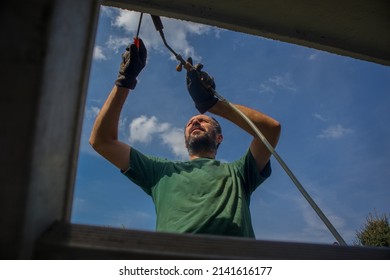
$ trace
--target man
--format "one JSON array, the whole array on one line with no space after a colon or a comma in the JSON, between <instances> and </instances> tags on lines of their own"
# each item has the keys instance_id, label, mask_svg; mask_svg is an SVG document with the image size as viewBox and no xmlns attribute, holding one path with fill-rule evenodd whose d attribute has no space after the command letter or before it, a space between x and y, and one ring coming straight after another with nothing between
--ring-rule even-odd
<instances>
[{"instance_id":1,"label":"man","mask_svg":"<svg viewBox=\"0 0 390 280\"><path fill-rule=\"evenodd\" d=\"M210 87L216 88L214 82L202 69L202 65L198 65L192 70L187 72L187 88L200 114L191 118L185 127L185 143L189 153L190 161L176 162L145 155L125 143L118 141L118 124L122 107L130 91L134 89L137 83L136 78L146 64L147 51L141 39L138 49L134 44L126 48L120 68L119 75L111 92L96 119L89 142L95 150L121 170L120 171L151 196L155 205L157 218L156 225L157 231L225 235L254 238L249 206L251 193L270 175L270 153L248 124L224 102L218 100L210 91ZM218 147L223 138L219 123L213 118L204 114L207 111L227 119L254 136L249 148L242 158L232 163L221 163L215 159ZM241 105L236 106L260 129L273 147L277 144L280 132L280 124L269 116Z\"/></svg>"}]
</instances>

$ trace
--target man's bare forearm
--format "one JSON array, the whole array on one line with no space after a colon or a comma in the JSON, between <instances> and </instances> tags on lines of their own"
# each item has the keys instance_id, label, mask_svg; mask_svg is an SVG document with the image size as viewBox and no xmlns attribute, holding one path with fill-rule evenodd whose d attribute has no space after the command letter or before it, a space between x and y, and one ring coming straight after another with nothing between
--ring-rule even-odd
<instances>
[{"instance_id":1,"label":"man's bare forearm","mask_svg":"<svg viewBox=\"0 0 390 280\"><path fill-rule=\"evenodd\" d=\"M91 146L99 145L100 143L104 143L108 141L116 141L118 138L118 125L121 112L123 105L125 102L129 92L129 89L121 87L114 86L98 115L94 124L90 139Z\"/></svg>"},{"instance_id":2,"label":"man's bare forearm","mask_svg":"<svg viewBox=\"0 0 390 280\"><path fill-rule=\"evenodd\" d=\"M267 139L274 148L278 141L280 133L281 127L279 122L272 118L256 110L246 107L246 106L234 104L237 108L247 116L259 129L262 133ZM241 128L256 138L256 134L246 121L234 110L225 102L219 101L208 111L222 117L234 123Z\"/></svg>"}]
</instances>

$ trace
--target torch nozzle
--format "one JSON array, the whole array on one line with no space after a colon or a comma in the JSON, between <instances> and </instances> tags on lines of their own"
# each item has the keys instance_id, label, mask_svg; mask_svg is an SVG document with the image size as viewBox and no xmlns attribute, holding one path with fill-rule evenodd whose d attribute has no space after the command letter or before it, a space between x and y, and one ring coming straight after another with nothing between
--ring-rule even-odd
<instances>
[{"instance_id":1,"label":"torch nozzle","mask_svg":"<svg viewBox=\"0 0 390 280\"><path fill-rule=\"evenodd\" d=\"M164 44L168 49L175 57L180 63L177 67L177 71L181 71L183 65L188 71L192 66L192 65L185 61L184 60L184 59L171 48L166 41L165 36L163 30L163 25L160 17L159 16L151 15L154 25L157 31L159 32Z\"/></svg>"},{"instance_id":2,"label":"torch nozzle","mask_svg":"<svg viewBox=\"0 0 390 280\"><path fill-rule=\"evenodd\" d=\"M159 16L151 15L152 19L152 20L157 31L160 31L158 32L162 31L163 27L162 21L161 20Z\"/></svg>"}]
</instances>

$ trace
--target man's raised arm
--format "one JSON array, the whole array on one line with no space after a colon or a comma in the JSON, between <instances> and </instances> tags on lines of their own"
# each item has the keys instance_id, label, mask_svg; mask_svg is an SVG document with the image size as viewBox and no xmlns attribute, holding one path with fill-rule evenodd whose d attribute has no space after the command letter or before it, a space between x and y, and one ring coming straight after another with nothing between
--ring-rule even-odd
<instances>
[{"instance_id":1,"label":"man's raised arm","mask_svg":"<svg viewBox=\"0 0 390 280\"><path fill-rule=\"evenodd\" d=\"M122 109L130 90L134 89L137 83L137 77L146 64L147 52L142 40L140 39L139 49L134 43L126 48L126 52L122 56L122 61L120 67L119 74L114 86L99 113L95 121L90 137L89 142L96 151L105 158L120 169L125 171L129 166L130 146L118 140L118 128L119 120Z\"/></svg>"}]
</instances>

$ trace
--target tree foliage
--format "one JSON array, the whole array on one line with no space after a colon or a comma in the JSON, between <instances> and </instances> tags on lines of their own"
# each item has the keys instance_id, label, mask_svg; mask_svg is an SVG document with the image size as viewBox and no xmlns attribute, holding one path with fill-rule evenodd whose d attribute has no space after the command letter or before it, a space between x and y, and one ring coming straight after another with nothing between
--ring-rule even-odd
<instances>
[{"instance_id":1,"label":"tree foliage","mask_svg":"<svg viewBox=\"0 0 390 280\"><path fill-rule=\"evenodd\" d=\"M380 216L376 212L375 214L369 213L364 224L362 229L356 232L356 238L355 245L365 246L386 247L390 247L390 231L389 216L385 214Z\"/></svg>"}]
</instances>

